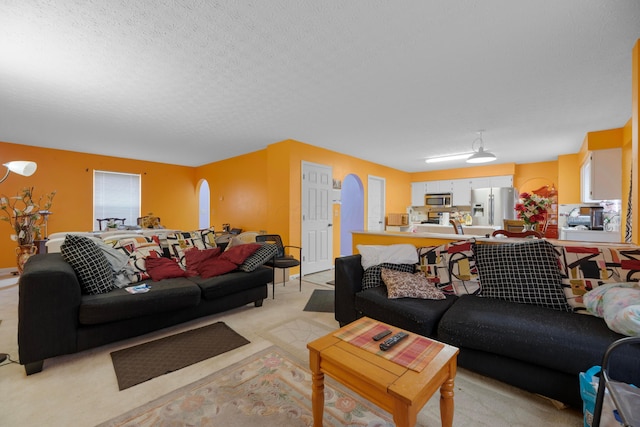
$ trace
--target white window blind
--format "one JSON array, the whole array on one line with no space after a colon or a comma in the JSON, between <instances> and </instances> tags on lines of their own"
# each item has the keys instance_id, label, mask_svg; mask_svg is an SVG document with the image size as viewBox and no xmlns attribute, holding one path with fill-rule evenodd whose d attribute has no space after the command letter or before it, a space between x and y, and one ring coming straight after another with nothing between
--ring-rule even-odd
<instances>
[{"instance_id":1,"label":"white window blind","mask_svg":"<svg viewBox=\"0 0 640 427\"><path fill-rule=\"evenodd\" d=\"M97 219L110 218L126 218L125 224L130 225L137 225L137 217L140 217L141 183L140 174L131 174L101 171L94 171L94 226L98 229Z\"/></svg>"}]
</instances>

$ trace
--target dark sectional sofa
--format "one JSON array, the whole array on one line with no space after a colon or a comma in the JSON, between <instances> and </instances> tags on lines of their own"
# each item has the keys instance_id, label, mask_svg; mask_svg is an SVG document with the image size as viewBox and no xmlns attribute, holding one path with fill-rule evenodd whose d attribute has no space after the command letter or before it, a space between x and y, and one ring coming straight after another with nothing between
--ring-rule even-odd
<instances>
[{"instance_id":1,"label":"dark sectional sofa","mask_svg":"<svg viewBox=\"0 0 640 427\"><path fill-rule=\"evenodd\" d=\"M256 307L261 306L268 293L267 284L272 281L272 269L262 266L250 272L236 271L205 279L198 277L183 277L164 279L157 282L147 281L152 285L149 292L131 295L124 289L118 289L104 294L92 295L83 294L76 274L60 253L37 255L29 259L19 281L19 310L18 339L20 363L25 366L27 375L42 371L44 359L77 352L143 334L190 320L254 303Z\"/></svg>"},{"instance_id":2,"label":"dark sectional sofa","mask_svg":"<svg viewBox=\"0 0 640 427\"><path fill-rule=\"evenodd\" d=\"M605 350L613 341L624 337L608 328L603 319L591 315L480 296L483 294L448 295L442 300L429 300L409 298L389 299L384 285L362 290L363 271L360 254L337 258L335 264L335 318L342 326L362 316L367 316L455 346L460 349L458 360L459 366L561 402L576 408L581 408L582 402L579 385L579 373L600 364ZM612 377L640 385L640 348L636 347L621 353L613 363ZM512 259L502 259L502 268L517 267ZM482 285L482 273L478 277Z\"/></svg>"}]
</instances>

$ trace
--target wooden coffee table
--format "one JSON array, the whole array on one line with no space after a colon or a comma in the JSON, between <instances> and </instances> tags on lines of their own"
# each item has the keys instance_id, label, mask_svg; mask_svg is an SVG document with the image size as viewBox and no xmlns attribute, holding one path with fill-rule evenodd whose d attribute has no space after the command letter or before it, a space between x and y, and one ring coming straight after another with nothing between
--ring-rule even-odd
<instances>
[{"instance_id":1,"label":"wooden coffee table","mask_svg":"<svg viewBox=\"0 0 640 427\"><path fill-rule=\"evenodd\" d=\"M454 404L454 378L456 374L458 348L446 344L419 373L334 336L336 334L357 323L372 320L364 317L347 326L309 343L307 347L310 353L310 368L312 372L312 405L314 421L314 427L321 427L323 423L324 401L324 375L326 374L388 412L392 413L396 426L407 427L415 425L418 413L435 392L440 389L440 404L441 422L443 427L452 427ZM377 321L395 332L401 329Z\"/></svg>"}]
</instances>

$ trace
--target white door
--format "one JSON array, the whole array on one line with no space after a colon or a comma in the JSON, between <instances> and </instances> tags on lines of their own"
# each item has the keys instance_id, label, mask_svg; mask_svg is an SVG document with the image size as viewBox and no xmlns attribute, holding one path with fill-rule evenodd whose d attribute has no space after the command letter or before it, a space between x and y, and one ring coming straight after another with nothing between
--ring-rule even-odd
<instances>
[{"instance_id":1,"label":"white door","mask_svg":"<svg viewBox=\"0 0 640 427\"><path fill-rule=\"evenodd\" d=\"M385 205L385 179L383 178L372 176L368 176L368 201L367 205L368 209L368 231L384 231Z\"/></svg>"},{"instance_id":2,"label":"white door","mask_svg":"<svg viewBox=\"0 0 640 427\"><path fill-rule=\"evenodd\" d=\"M302 161L302 236L301 240L303 251L302 270L304 275L332 268L332 249L333 233L331 196L333 184L331 167Z\"/></svg>"}]
</instances>

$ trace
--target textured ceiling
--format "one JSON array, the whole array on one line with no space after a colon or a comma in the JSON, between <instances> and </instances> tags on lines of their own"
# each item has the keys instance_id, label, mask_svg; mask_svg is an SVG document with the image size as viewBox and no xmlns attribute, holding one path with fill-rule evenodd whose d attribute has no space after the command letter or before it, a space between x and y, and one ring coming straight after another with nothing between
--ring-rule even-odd
<instances>
[{"instance_id":1,"label":"textured ceiling","mask_svg":"<svg viewBox=\"0 0 640 427\"><path fill-rule=\"evenodd\" d=\"M498 163L556 160L557 155L577 152L586 132L623 126L631 116L631 51L640 34L640 0L461 0L451 1L417 0L396 1L362 0L179 1L175 0L0 0L0 141L195 166L258 150L283 139L293 139L410 172L463 166L465 162L425 165L424 157L469 151L478 129L484 129L484 147L499 157Z\"/></svg>"}]
</instances>

